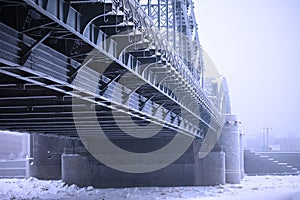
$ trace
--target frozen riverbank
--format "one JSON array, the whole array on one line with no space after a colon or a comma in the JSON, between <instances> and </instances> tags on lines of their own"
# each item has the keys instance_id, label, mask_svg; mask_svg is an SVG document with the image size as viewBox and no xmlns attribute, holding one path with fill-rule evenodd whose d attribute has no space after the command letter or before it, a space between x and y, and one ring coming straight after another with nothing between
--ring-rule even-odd
<instances>
[{"instance_id":1,"label":"frozen riverbank","mask_svg":"<svg viewBox=\"0 0 300 200\"><path fill-rule=\"evenodd\" d=\"M213 187L169 187L161 188L157 187L139 188L109 189L94 189L93 187L79 188L75 185L67 186L61 181L43 181L32 178L28 179L0 179L0 199L73 199L86 200L84 199L115 200L126 199L135 200L140 199L144 200L161 199L190 199L194 200L198 199L203 200L227 200L232 199L236 200L243 199L253 199L257 200L261 199L268 200L282 200L286 199L291 200L300 200L300 192L297 195L297 191L300 191L300 177L298 176L261 176L259 177L246 177L241 184L235 185L230 184Z\"/></svg>"}]
</instances>

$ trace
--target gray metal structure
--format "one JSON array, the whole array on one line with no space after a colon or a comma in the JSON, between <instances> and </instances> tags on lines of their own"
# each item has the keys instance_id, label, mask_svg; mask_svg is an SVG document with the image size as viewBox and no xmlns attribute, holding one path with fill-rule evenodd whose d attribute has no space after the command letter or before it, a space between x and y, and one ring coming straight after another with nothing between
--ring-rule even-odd
<instances>
[{"instance_id":1,"label":"gray metal structure","mask_svg":"<svg viewBox=\"0 0 300 200\"><path fill-rule=\"evenodd\" d=\"M202 139L210 128L215 133L222 128L223 122L221 117L224 112L230 113L230 107L227 84L224 79L217 93L208 95L204 91L203 64L201 47L199 41L193 8L193 0L150 0L146 2L133 0L0 0L0 129L34 133L53 134L78 137L76 133L78 129L85 130L87 135L96 127L89 125L90 111L96 107L98 119L102 128L110 138L128 138L116 124L112 112L128 114L141 126L147 125L149 121L153 122L163 129L154 137L172 137L176 131ZM77 88L73 80L83 67L87 67L89 71L83 81L88 85L84 88ZM85 108L82 113L84 117L83 122L79 127L75 127L73 119L72 106ZM135 88L127 87L137 81L142 82L142 86ZM74 97L82 100L82 104L72 105L72 101ZM97 67L107 63L107 69L101 73ZM132 77L127 79L126 85L119 82L120 78L125 76ZM97 92L89 90L89 85L97 85ZM216 101L212 101L208 96L223 97ZM119 89L118 97L112 97L113 91ZM122 123L130 125L125 119L119 119ZM188 114L184 118L181 114L182 110ZM200 113L195 113L195 107L199 108ZM178 93L174 93L174 84ZM86 61L89 57L93 59Z\"/></svg>"},{"instance_id":2,"label":"gray metal structure","mask_svg":"<svg viewBox=\"0 0 300 200\"><path fill-rule=\"evenodd\" d=\"M197 80L200 81L201 86L203 86L203 64L201 48L198 36L197 24L195 18L193 2L192 0L173 0L169 1L165 0L139 0L142 6L153 22L158 28L163 36L176 53L181 58ZM196 62L192 63L188 61L193 61L193 58L198 58ZM198 53L200 55L194 55Z\"/></svg>"}]
</instances>

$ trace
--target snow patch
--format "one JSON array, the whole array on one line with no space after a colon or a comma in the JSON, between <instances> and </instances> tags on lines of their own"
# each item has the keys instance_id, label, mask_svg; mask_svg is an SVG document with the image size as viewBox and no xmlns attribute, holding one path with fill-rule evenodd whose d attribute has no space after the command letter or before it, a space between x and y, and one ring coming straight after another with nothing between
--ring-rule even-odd
<instances>
[{"instance_id":1,"label":"snow patch","mask_svg":"<svg viewBox=\"0 0 300 200\"><path fill-rule=\"evenodd\" d=\"M0 179L0 199L8 200L13 199L67 199L76 199L83 200L87 199L112 200L118 200L122 199L131 200L159 200L163 199L170 200L180 200L184 199L193 200L240 200L254 199L257 200L300 200L300 176L246 176L244 180L239 184L230 184L211 187L154 187L111 189L97 189L91 186L82 188L75 185L67 185L61 181L43 181L35 178L23 179Z\"/></svg>"}]
</instances>

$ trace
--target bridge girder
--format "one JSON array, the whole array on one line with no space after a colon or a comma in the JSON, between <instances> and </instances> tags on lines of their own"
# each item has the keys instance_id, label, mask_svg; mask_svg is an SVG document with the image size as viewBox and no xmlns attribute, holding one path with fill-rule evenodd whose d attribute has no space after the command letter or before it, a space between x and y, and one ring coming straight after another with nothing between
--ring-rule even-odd
<instances>
[{"instance_id":1,"label":"bridge girder","mask_svg":"<svg viewBox=\"0 0 300 200\"><path fill-rule=\"evenodd\" d=\"M103 120L104 126L113 122L113 118L106 117L114 110L131 115L137 123L146 124L150 120L159 126L164 127L159 135L173 135L174 131L199 137L200 130L205 126L216 131L222 127L220 113L202 91L201 80L196 77L186 64L167 43L151 19L147 15L138 2L133 0L124 2L96 1L28 0L9 2L0 0L1 31L0 64L0 74L3 79L0 83L0 88L2 92L0 98L0 129L47 133L62 134L65 127L65 134L76 136L76 130L72 117L72 104L70 100L73 96L81 99L84 105L91 105L87 110L98 107L99 121ZM136 77L146 86L130 90L129 84L125 87L119 84L119 79L125 74ZM84 79L87 88L77 88L73 82L74 78L86 65L89 73ZM181 97L175 95L168 88L178 80L184 89L178 93ZM112 103L111 93L116 88L120 89L121 99ZM125 36L117 35L122 38L127 37L128 41L122 45L114 36L122 30L126 32ZM115 126L109 130L112 137L123 137L122 132ZM96 69L99 63L110 63L108 70L102 72ZM193 104L198 106L203 114L197 115L189 106ZM96 94L88 89L90 84L98 84ZM133 46L125 51L116 51L118 43L124 47ZM84 63L85 58L96 53L91 62ZM160 71L167 75L166 81L158 78ZM188 112L188 117L184 118L180 115L180 109ZM179 100L186 95L194 103ZM89 13L91 7L100 9ZM123 102L125 97L128 106ZM94 129L90 126L86 131ZM141 52L145 55L140 57Z\"/></svg>"}]
</instances>

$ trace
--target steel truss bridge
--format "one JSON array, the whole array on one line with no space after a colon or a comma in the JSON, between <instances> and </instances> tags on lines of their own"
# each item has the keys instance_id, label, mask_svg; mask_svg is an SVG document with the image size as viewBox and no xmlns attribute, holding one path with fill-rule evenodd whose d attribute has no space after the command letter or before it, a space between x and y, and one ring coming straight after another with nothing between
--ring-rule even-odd
<instances>
[{"instance_id":1,"label":"steel truss bridge","mask_svg":"<svg viewBox=\"0 0 300 200\"><path fill-rule=\"evenodd\" d=\"M130 127L133 120L143 132L150 121L162 129L154 137L170 137L176 132L202 138L208 133L212 134L218 132L223 127L222 114L231 112L226 82L224 78L218 82L214 79L206 78L202 52L198 37L192 0L149 0L145 1L127 0L0 0L0 129L33 133L53 134L76 137L78 129L92 134L95 128L91 121L93 117L91 113L95 111L100 125L107 135L112 138L130 137L119 126ZM81 116L81 122L74 126L74 111ZM123 114L130 115L130 119ZM150 127L149 132L153 131Z\"/></svg>"}]
</instances>

